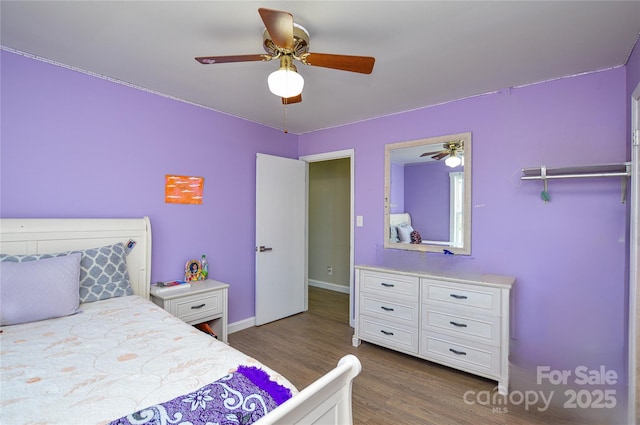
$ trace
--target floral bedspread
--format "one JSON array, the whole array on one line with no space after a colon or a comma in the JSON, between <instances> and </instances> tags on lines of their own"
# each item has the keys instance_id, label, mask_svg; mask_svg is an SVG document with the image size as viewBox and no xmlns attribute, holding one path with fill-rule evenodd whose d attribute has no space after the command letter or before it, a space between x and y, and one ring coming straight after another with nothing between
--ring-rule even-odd
<instances>
[{"instance_id":1,"label":"floral bedspread","mask_svg":"<svg viewBox=\"0 0 640 425\"><path fill-rule=\"evenodd\" d=\"M111 425L172 424L196 425L201 424L252 424L282 403L291 397L291 391L287 388L269 380L269 376L262 370L255 367L240 366L237 370L191 393L177 397L169 401L146 408L111 422Z\"/></svg>"},{"instance_id":2,"label":"floral bedspread","mask_svg":"<svg viewBox=\"0 0 640 425\"><path fill-rule=\"evenodd\" d=\"M185 323L151 302L138 296L127 296L83 304L80 313L66 317L3 327L0 334L0 424L79 425L104 425L115 419L196 391L238 370L240 366L254 366L268 373L271 380L291 389L294 395L297 390L289 381L265 365Z\"/></svg>"}]
</instances>

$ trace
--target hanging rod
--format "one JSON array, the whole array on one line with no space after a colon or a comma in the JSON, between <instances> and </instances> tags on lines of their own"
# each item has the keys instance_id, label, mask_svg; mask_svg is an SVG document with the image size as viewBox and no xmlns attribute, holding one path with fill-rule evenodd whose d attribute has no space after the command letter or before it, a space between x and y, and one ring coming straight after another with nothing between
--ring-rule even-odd
<instances>
[{"instance_id":1,"label":"hanging rod","mask_svg":"<svg viewBox=\"0 0 640 425\"><path fill-rule=\"evenodd\" d=\"M545 203L551 200L547 191L547 180L569 178L590 178L613 177L622 177L621 181L622 203L625 203L628 181L631 174L631 162L624 162L626 163L590 165L565 167L552 167L548 168L544 166L529 168L523 168L522 173L521 180L542 180L544 183L544 189L541 196Z\"/></svg>"},{"instance_id":2,"label":"hanging rod","mask_svg":"<svg viewBox=\"0 0 640 425\"><path fill-rule=\"evenodd\" d=\"M631 174L627 172L620 172L618 173L599 173L577 174L550 175L548 173L545 177L541 176L522 176L520 180L534 180L551 179L574 178L587 178L610 177L625 177ZM547 173L550 171L547 169Z\"/></svg>"}]
</instances>

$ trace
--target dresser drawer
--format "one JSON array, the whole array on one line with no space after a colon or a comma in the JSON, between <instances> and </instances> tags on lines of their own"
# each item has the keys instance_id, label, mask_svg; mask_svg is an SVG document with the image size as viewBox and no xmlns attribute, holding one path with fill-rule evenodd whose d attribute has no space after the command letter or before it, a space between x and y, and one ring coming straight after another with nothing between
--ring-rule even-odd
<instances>
[{"instance_id":1,"label":"dresser drawer","mask_svg":"<svg viewBox=\"0 0 640 425\"><path fill-rule=\"evenodd\" d=\"M501 304L500 289L470 284L463 284L452 282L444 282L422 278L422 302L463 309L464 310L499 316Z\"/></svg>"},{"instance_id":2,"label":"dresser drawer","mask_svg":"<svg viewBox=\"0 0 640 425\"><path fill-rule=\"evenodd\" d=\"M206 294L199 294L183 297L175 300L171 300L172 304L170 309L171 313L187 323L198 323L198 321L209 320L214 316L223 312L223 301L222 294L217 292Z\"/></svg>"},{"instance_id":3,"label":"dresser drawer","mask_svg":"<svg viewBox=\"0 0 640 425\"><path fill-rule=\"evenodd\" d=\"M417 302L413 302L391 299L384 299L384 297L378 297L367 293L363 293L360 299L360 314L363 314L397 322L403 323L410 326L418 326L418 316L419 308Z\"/></svg>"},{"instance_id":4,"label":"dresser drawer","mask_svg":"<svg viewBox=\"0 0 640 425\"><path fill-rule=\"evenodd\" d=\"M396 323L391 323L364 316L359 317L359 337L364 340L396 350L414 354L418 354L418 345L419 333L417 327L404 326Z\"/></svg>"},{"instance_id":5,"label":"dresser drawer","mask_svg":"<svg viewBox=\"0 0 640 425\"><path fill-rule=\"evenodd\" d=\"M419 279L418 277L378 272L364 271L360 271L360 292L367 292L380 294L385 296L400 297L411 300L417 301L419 289Z\"/></svg>"},{"instance_id":6,"label":"dresser drawer","mask_svg":"<svg viewBox=\"0 0 640 425\"><path fill-rule=\"evenodd\" d=\"M420 355L432 360L448 366L456 367L473 373L493 378L500 376L500 368L501 360L499 347L477 344L444 335L431 333L422 331L420 347Z\"/></svg>"},{"instance_id":7,"label":"dresser drawer","mask_svg":"<svg viewBox=\"0 0 640 425\"><path fill-rule=\"evenodd\" d=\"M422 304L422 328L431 332L447 334L455 337L464 338L477 342L490 345L500 346L500 318L496 316L482 315L475 315L468 313L459 314L457 310L451 309L447 311L443 311L441 307L428 304Z\"/></svg>"}]
</instances>

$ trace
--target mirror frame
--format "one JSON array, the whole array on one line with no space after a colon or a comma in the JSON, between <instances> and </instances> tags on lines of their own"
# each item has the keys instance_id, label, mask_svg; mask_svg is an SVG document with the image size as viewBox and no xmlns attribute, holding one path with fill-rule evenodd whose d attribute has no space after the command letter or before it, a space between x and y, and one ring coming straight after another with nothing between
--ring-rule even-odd
<instances>
[{"instance_id":1,"label":"mirror frame","mask_svg":"<svg viewBox=\"0 0 640 425\"><path fill-rule=\"evenodd\" d=\"M385 145L385 176L384 199L384 249L397 249L414 251L443 253L444 248L445 249L456 255L471 255L471 217L472 213L471 209L472 185L472 143L471 132L461 133L421 139L395 143ZM463 247L450 247L438 245L397 243L391 242L389 239L391 196L390 176L391 152L396 149L420 146L441 145L452 140L464 140L464 184Z\"/></svg>"}]
</instances>

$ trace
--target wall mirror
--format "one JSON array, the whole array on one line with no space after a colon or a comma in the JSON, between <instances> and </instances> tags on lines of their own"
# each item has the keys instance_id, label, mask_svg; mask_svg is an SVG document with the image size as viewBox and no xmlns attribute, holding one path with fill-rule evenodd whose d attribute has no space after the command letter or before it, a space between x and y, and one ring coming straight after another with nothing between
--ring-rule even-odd
<instances>
[{"instance_id":1,"label":"wall mirror","mask_svg":"<svg viewBox=\"0 0 640 425\"><path fill-rule=\"evenodd\" d=\"M385 146L385 248L441 253L446 250L454 254L471 255L471 179L472 153L471 132L389 144Z\"/></svg>"}]
</instances>

